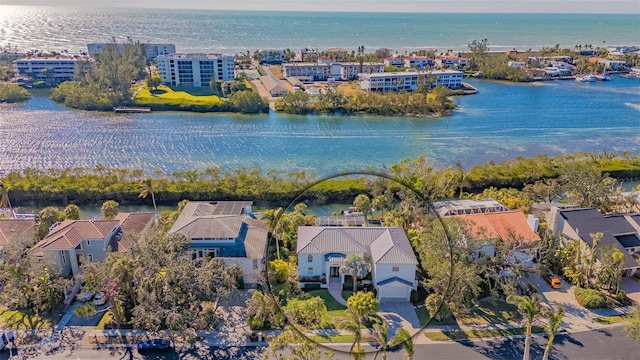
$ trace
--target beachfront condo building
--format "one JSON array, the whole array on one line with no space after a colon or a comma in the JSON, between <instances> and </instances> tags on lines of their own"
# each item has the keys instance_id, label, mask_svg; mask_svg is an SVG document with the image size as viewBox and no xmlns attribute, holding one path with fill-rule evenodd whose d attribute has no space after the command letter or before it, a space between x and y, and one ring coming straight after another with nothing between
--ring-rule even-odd
<instances>
[{"instance_id":1,"label":"beachfront condo building","mask_svg":"<svg viewBox=\"0 0 640 360\"><path fill-rule=\"evenodd\" d=\"M233 56L229 55L192 53L194 54L181 54L159 55L157 58L157 67L163 83L167 85L203 87L209 86L211 80L230 81L235 77Z\"/></svg>"},{"instance_id":2,"label":"beachfront condo building","mask_svg":"<svg viewBox=\"0 0 640 360\"><path fill-rule=\"evenodd\" d=\"M176 48L174 44L152 44L143 44L145 47L147 57L147 61L151 61L160 55L166 55L176 53ZM100 53L104 48L113 43L91 43L87 45L88 53L90 56L94 56ZM124 47L124 43L117 43L115 44L119 51L122 51Z\"/></svg>"},{"instance_id":3,"label":"beachfront condo building","mask_svg":"<svg viewBox=\"0 0 640 360\"><path fill-rule=\"evenodd\" d=\"M50 57L34 57L15 60L13 63L20 77L29 77L36 81L39 80L46 81L50 83L57 83L70 80L74 77L74 73L77 66L81 61L86 71L90 67L91 61L90 57L75 55L77 56L67 56L59 55Z\"/></svg>"},{"instance_id":4,"label":"beachfront condo building","mask_svg":"<svg viewBox=\"0 0 640 360\"><path fill-rule=\"evenodd\" d=\"M309 77L313 81L326 81L331 73L331 65L324 63L304 63L286 63L282 64L283 74L284 78L291 77Z\"/></svg>"},{"instance_id":5,"label":"beachfront condo building","mask_svg":"<svg viewBox=\"0 0 640 360\"><path fill-rule=\"evenodd\" d=\"M409 71L397 72L375 73L369 74L365 73L360 75L360 88L367 91L377 91L381 92L398 91L413 91L417 89L419 82L427 77L432 76L434 80L431 86L436 86L440 85L450 88L458 88L462 86L463 72L451 70L437 70L426 72Z\"/></svg>"},{"instance_id":6,"label":"beachfront condo building","mask_svg":"<svg viewBox=\"0 0 640 360\"><path fill-rule=\"evenodd\" d=\"M360 73L377 73L384 72L384 64L380 63L366 62L362 64L362 71L360 71L361 67L360 62L334 62L329 58L320 58L317 63L286 63L282 64L283 73L284 77L307 77L314 81L325 81L331 78L338 80L352 80L357 79Z\"/></svg>"}]
</instances>

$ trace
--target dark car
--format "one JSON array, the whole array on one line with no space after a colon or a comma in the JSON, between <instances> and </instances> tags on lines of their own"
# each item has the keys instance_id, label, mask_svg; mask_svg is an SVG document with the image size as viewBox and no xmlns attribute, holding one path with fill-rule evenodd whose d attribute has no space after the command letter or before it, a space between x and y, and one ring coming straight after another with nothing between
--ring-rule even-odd
<instances>
[{"instance_id":1,"label":"dark car","mask_svg":"<svg viewBox=\"0 0 640 360\"><path fill-rule=\"evenodd\" d=\"M166 339L162 339L156 338L157 339L146 340L142 341L137 344L137 350L142 351L151 350L149 351L158 350L167 350L171 348L170 341Z\"/></svg>"}]
</instances>

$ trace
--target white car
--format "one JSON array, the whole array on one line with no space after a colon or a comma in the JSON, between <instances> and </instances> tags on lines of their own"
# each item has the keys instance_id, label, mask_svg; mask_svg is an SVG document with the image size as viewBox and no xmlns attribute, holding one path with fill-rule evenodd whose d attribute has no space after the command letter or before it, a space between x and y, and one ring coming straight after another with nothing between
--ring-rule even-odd
<instances>
[{"instance_id":1,"label":"white car","mask_svg":"<svg viewBox=\"0 0 640 360\"><path fill-rule=\"evenodd\" d=\"M105 293L99 292L101 293L96 294L93 301L95 305L100 306L100 305L104 305L106 302L106 298L104 294Z\"/></svg>"},{"instance_id":2,"label":"white car","mask_svg":"<svg viewBox=\"0 0 640 360\"><path fill-rule=\"evenodd\" d=\"M91 300L93 296L93 293L86 291L77 295L77 299L81 302L85 303Z\"/></svg>"}]
</instances>

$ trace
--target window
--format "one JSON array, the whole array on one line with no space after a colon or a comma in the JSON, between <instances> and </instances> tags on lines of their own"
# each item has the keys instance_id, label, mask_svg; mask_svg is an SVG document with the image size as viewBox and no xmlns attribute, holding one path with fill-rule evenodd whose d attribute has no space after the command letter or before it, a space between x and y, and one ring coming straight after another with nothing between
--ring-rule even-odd
<instances>
[{"instance_id":1,"label":"window","mask_svg":"<svg viewBox=\"0 0 640 360\"><path fill-rule=\"evenodd\" d=\"M93 262L93 255L91 254L87 254L87 261L89 262Z\"/></svg>"},{"instance_id":2,"label":"window","mask_svg":"<svg viewBox=\"0 0 640 360\"><path fill-rule=\"evenodd\" d=\"M314 269L313 267L308 267L308 275L313 275Z\"/></svg>"},{"instance_id":3,"label":"window","mask_svg":"<svg viewBox=\"0 0 640 360\"><path fill-rule=\"evenodd\" d=\"M91 246L90 240L86 240L86 244L87 246Z\"/></svg>"},{"instance_id":4,"label":"window","mask_svg":"<svg viewBox=\"0 0 640 360\"><path fill-rule=\"evenodd\" d=\"M392 272L399 272L399 266L393 266L392 268Z\"/></svg>"},{"instance_id":5,"label":"window","mask_svg":"<svg viewBox=\"0 0 640 360\"><path fill-rule=\"evenodd\" d=\"M313 255L311 254L309 255L308 256L308 262L313 262Z\"/></svg>"},{"instance_id":6,"label":"window","mask_svg":"<svg viewBox=\"0 0 640 360\"><path fill-rule=\"evenodd\" d=\"M65 252L61 250L60 252L60 256L62 260L63 265L66 265L66 258L64 253Z\"/></svg>"}]
</instances>

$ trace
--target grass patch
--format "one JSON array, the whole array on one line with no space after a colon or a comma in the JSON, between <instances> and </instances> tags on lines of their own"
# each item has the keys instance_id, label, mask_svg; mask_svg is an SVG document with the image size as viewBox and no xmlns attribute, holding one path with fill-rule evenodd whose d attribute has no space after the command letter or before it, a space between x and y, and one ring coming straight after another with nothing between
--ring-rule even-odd
<instances>
[{"instance_id":1,"label":"grass patch","mask_svg":"<svg viewBox=\"0 0 640 360\"><path fill-rule=\"evenodd\" d=\"M519 335L524 335L526 332L526 328L499 329L473 330L461 330L449 331L425 332L425 336L431 340L436 341L458 340L462 340L474 338L499 337ZM544 328L535 326L532 329L532 333L539 333L544 332Z\"/></svg>"},{"instance_id":2,"label":"grass patch","mask_svg":"<svg viewBox=\"0 0 640 360\"><path fill-rule=\"evenodd\" d=\"M353 343L354 339L354 335L312 335L314 336L309 336L309 339L315 342L320 343Z\"/></svg>"},{"instance_id":3,"label":"grass patch","mask_svg":"<svg viewBox=\"0 0 640 360\"><path fill-rule=\"evenodd\" d=\"M498 324L511 324L518 323L522 318L517 309L517 306L498 300L495 303L489 300L481 300L478 304L469 314L446 317L439 321L434 319L429 322L428 326L458 325L475 325ZM421 326L425 326L430 319L428 311L423 307L417 307L416 313L420 322Z\"/></svg>"},{"instance_id":4,"label":"grass patch","mask_svg":"<svg viewBox=\"0 0 640 360\"><path fill-rule=\"evenodd\" d=\"M306 292L312 297L317 296L321 297L324 301L328 311L342 310L346 310L346 306L339 303L337 301L326 289L322 289L318 290L314 290Z\"/></svg>"},{"instance_id":5,"label":"grass patch","mask_svg":"<svg viewBox=\"0 0 640 360\"><path fill-rule=\"evenodd\" d=\"M366 93L365 91L359 88L359 84L358 83L354 81L355 82L349 82L343 83L337 86L336 89L338 92L345 96L354 96L358 94L359 93Z\"/></svg>"},{"instance_id":6,"label":"grass patch","mask_svg":"<svg viewBox=\"0 0 640 360\"><path fill-rule=\"evenodd\" d=\"M142 85L137 93L135 100L138 105L172 105L179 106L200 105L211 106L224 104L224 101L217 96L211 94L210 88L177 88L173 89L164 85L159 86L158 89L151 92L146 85Z\"/></svg>"},{"instance_id":7,"label":"grass patch","mask_svg":"<svg viewBox=\"0 0 640 360\"><path fill-rule=\"evenodd\" d=\"M15 330L43 330L50 329L60 320L60 316L54 315L42 317L24 312L12 310L2 309L0 311L0 328L7 328Z\"/></svg>"},{"instance_id":8,"label":"grass patch","mask_svg":"<svg viewBox=\"0 0 640 360\"><path fill-rule=\"evenodd\" d=\"M112 310L109 310L105 312L102 317L98 324L96 325L96 329L104 330L106 326L112 322L113 318L113 313L110 311Z\"/></svg>"},{"instance_id":9,"label":"grass patch","mask_svg":"<svg viewBox=\"0 0 640 360\"><path fill-rule=\"evenodd\" d=\"M353 291L351 290L343 290L341 293L343 299L347 300L353 293Z\"/></svg>"},{"instance_id":10,"label":"grass patch","mask_svg":"<svg viewBox=\"0 0 640 360\"><path fill-rule=\"evenodd\" d=\"M600 324L607 325L619 323L625 321L624 317L620 315L615 315L613 316L607 316L597 317L593 319L596 322Z\"/></svg>"}]
</instances>

